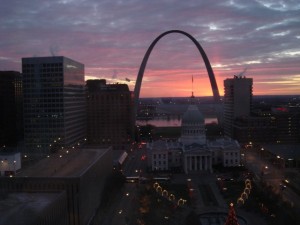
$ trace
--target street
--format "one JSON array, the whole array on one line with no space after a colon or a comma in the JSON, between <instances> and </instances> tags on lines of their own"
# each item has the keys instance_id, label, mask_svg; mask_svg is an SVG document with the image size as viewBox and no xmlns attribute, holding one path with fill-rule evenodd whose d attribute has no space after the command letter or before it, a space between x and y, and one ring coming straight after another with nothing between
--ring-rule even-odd
<instances>
[{"instance_id":1,"label":"street","mask_svg":"<svg viewBox=\"0 0 300 225\"><path fill-rule=\"evenodd\" d=\"M285 201L294 206L296 211L300 214L300 196L297 194L290 188L284 185L283 181L285 180L284 172L284 168L280 169L276 167L262 158L253 148L249 148L244 150L244 162L246 167L255 174L255 178L260 181L265 182L267 186L271 186L273 191L281 196Z\"/></svg>"},{"instance_id":2,"label":"street","mask_svg":"<svg viewBox=\"0 0 300 225\"><path fill-rule=\"evenodd\" d=\"M147 167L146 150L146 145L143 145L141 144L135 148L133 148L132 152L129 152L128 157L123 168L122 168L124 176L138 176L142 175L145 171Z\"/></svg>"}]
</instances>

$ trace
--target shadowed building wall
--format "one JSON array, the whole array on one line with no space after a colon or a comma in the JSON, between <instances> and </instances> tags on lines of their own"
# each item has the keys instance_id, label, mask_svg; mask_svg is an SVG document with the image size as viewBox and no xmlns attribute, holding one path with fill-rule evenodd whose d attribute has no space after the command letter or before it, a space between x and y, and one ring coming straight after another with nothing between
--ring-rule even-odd
<instances>
[{"instance_id":1,"label":"shadowed building wall","mask_svg":"<svg viewBox=\"0 0 300 225\"><path fill-rule=\"evenodd\" d=\"M16 146L18 142L23 136L23 117L22 86L22 77L20 73L15 71L0 71L0 104L1 108L0 113L0 147L6 146L7 147Z\"/></svg>"},{"instance_id":2,"label":"shadowed building wall","mask_svg":"<svg viewBox=\"0 0 300 225\"><path fill-rule=\"evenodd\" d=\"M133 119L133 93L129 89L127 84L106 84L106 80L87 80L86 83L87 91L86 95L87 103L87 138L88 144L107 147L112 145L114 150L125 150L132 143L134 126Z\"/></svg>"},{"instance_id":3,"label":"shadowed building wall","mask_svg":"<svg viewBox=\"0 0 300 225\"><path fill-rule=\"evenodd\" d=\"M66 202L68 213L68 225L87 225L90 220L93 216L100 203L104 184L107 176L111 174L113 166L112 151L110 147L106 149L70 149L68 153L61 153L53 154L48 158L44 158L37 163L19 172L16 177L0 177L0 193L57 193L66 192Z\"/></svg>"},{"instance_id":4,"label":"shadowed building wall","mask_svg":"<svg viewBox=\"0 0 300 225\"><path fill-rule=\"evenodd\" d=\"M250 117L251 113L252 101L252 91L253 79L240 76L234 76L234 78L224 80L224 134L229 137L236 138L234 135L234 121L239 118L246 118Z\"/></svg>"}]
</instances>

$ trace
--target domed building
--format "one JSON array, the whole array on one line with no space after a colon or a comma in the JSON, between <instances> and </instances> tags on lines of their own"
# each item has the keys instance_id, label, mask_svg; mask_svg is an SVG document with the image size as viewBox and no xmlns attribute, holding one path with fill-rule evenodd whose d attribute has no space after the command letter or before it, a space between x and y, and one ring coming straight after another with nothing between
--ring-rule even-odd
<instances>
[{"instance_id":1,"label":"domed building","mask_svg":"<svg viewBox=\"0 0 300 225\"><path fill-rule=\"evenodd\" d=\"M190 173L200 171L207 171L212 172L212 156L211 152L207 146L207 142L206 138L204 117L199 110L197 106L192 104L188 108L184 114L182 118L181 132L181 136L178 141L182 144L183 148L183 169L185 173Z\"/></svg>"},{"instance_id":2,"label":"domed building","mask_svg":"<svg viewBox=\"0 0 300 225\"><path fill-rule=\"evenodd\" d=\"M186 174L204 172L212 172L212 166L216 164L220 164L226 167L240 166L240 146L237 141L227 138L220 137L219 139L213 141L209 141L206 139L205 124L205 118L196 105L190 104L182 117L181 132L181 136L177 141L163 140L154 141L147 144L147 152L148 168L152 170L169 171L180 166Z\"/></svg>"},{"instance_id":3,"label":"domed building","mask_svg":"<svg viewBox=\"0 0 300 225\"><path fill-rule=\"evenodd\" d=\"M198 143L196 144L205 145L206 143L206 139L205 128L204 117L200 111L198 109L196 105L190 105L187 110L182 117L181 134L180 142L181 142L186 145L191 144Z\"/></svg>"}]
</instances>

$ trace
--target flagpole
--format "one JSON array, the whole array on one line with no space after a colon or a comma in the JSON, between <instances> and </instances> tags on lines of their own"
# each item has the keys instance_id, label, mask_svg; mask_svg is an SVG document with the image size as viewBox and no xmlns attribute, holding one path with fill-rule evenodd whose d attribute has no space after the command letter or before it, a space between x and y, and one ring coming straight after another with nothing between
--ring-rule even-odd
<instances>
[{"instance_id":1,"label":"flagpole","mask_svg":"<svg viewBox=\"0 0 300 225\"><path fill-rule=\"evenodd\" d=\"M193 88L193 74L192 77L192 97L194 97Z\"/></svg>"}]
</instances>

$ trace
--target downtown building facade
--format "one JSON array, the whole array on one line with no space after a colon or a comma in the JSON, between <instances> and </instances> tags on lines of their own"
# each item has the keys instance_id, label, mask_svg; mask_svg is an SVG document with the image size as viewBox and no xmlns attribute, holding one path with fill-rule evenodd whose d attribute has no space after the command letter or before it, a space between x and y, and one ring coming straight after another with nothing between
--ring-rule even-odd
<instances>
[{"instance_id":1,"label":"downtown building facade","mask_svg":"<svg viewBox=\"0 0 300 225\"><path fill-rule=\"evenodd\" d=\"M241 143L245 144L250 142L261 143L275 142L277 138L277 130L278 132L276 118L272 116L267 116L251 115L253 116L243 118L239 118L235 119L233 126L234 133L233 137Z\"/></svg>"},{"instance_id":2,"label":"downtown building facade","mask_svg":"<svg viewBox=\"0 0 300 225\"><path fill-rule=\"evenodd\" d=\"M126 150L129 145L131 145L134 137L133 103L133 94L129 89L128 84L107 84L105 79L101 79L97 80L86 80L87 120L87 143L90 145L100 146L105 147L112 146L114 150Z\"/></svg>"},{"instance_id":3,"label":"downtown building facade","mask_svg":"<svg viewBox=\"0 0 300 225\"><path fill-rule=\"evenodd\" d=\"M277 138L277 134L278 130L276 119L273 115L268 112L260 113L254 112L253 99L253 78L247 78L244 76L233 76L235 77L224 80L224 132L225 136L229 137L238 141L239 143L244 144L251 142L260 143L274 142Z\"/></svg>"},{"instance_id":4,"label":"downtown building facade","mask_svg":"<svg viewBox=\"0 0 300 225\"><path fill-rule=\"evenodd\" d=\"M265 104L261 107L258 105L254 107L252 90L253 82L252 78L248 78L240 76L234 76L234 78L224 80L224 135L236 140L243 144L252 143L272 143L283 144L300 143L300 108L298 104L276 105L271 105L266 109Z\"/></svg>"},{"instance_id":5,"label":"downtown building facade","mask_svg":"<svg viewBox=\"0 0 300 225\"><path fill-rule=\"evenodd\" d=\"M22 80L22 76L20 72L14 71L0 71L0 103L1 107L0 114L0 146L4 149L11 147L15 147L22 138L23 134L23 115Z\"/></svg>"},{"instance_id":6,"label":"downtown building facade","mask_svg":"<svg viewBox=\"0 0 300 225\"><path fill-rule=\"evenodd\" d=\"M187 110L182 116L181 135L179 139L175 141L169 140L159 140L147 143L147 159L148 169L152 171L174 171L178 172L182 171L187 174L203 172L207 172L212 173L214 165L221 165L225 167L235 167L240 165L240 146L238 142L229 138L221 138L211 141L207 140L206 136L204 118L196 105L190 105Z\"/></svg>"},{"instance_id":7,"label":"downtown building facade","mask_svg":"<svg viewBox=\"0 0 300 225\"><path fill-rule=\"evenodd\" d=\"M276 122L276 143L283 144L300 143L300 107L299 105L295 106L287 105L286 106L274 107L271 108L271 112L270 113L275 120Z\"/></svg>"},{"instance_id":8,"label":"downtown building facade","mask_svg":"<svg viewBox=\"0 0 300 225\"><path fill-rule=\"evenodd\" d=\"M40 225L90 225L95 213L99 208L103 195L103 191L107 177L112 173L113 160L112 147L109 148L83 148L74 150L73 148L68 149L68 152L60 152L51 154L51 157L45 157L36 163L32 164L21 170L13 177L8 177L0 176L0 182L1 204L6 206L0 208L0 224L6 224L15 225L19 224L26 225L31 225L35 224Z\"/></svg>"},{"instance_id":9,"label":"downtown building facade","mask_svg":"<svg viewBox=\"0 0 300 225\"><path fill-rule=\"evenodd\" d=\"M84 82L84 65L71 59L61 56L55 56L51 57L44 57L22 58L23 84L24 110L24 139L26 151L31 153L44 154L57 151L58 148L67 147L77 144L85 138L86 130L86 116Z\"/></svg>"},{"instance_id":10,"label":"downtown building facade","mask_svg":"<svg viewBox=\"0 0 300 225\"><path fill-rule=\"evenodd\" d=\"M236 119L243 118L247 118L251 115L252 101L252 94L253 78L247 78L244 76L233 76L235 77L224 80L224 114L223 118L224 126L224 135L233 138L235 137L234 123Z\"/></svg>"}]
</instances>

